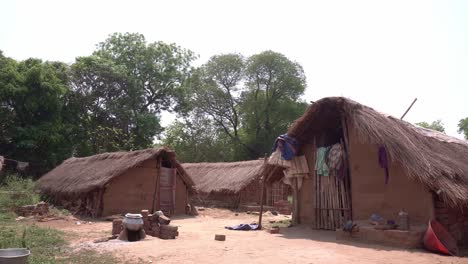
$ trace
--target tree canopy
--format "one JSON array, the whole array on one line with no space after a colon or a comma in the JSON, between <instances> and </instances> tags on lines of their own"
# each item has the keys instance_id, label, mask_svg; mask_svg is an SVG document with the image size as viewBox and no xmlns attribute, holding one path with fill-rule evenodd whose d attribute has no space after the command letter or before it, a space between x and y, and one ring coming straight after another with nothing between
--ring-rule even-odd
<instances>
[{"instance_id":1,"label":"tree canopy","mask_svg":"<svg viewBox=\"0 0 468 264\"><path fill-rule=\"evenodd\" d=\"M116 33L98 45L98 49L91 56L77 58L72 67L72 88L75 93L75 97L81 104L81 113L86 113L80 117L82 126L82 142L78 149L80 155L125 149L138 149L151 146L155 137L161 133L160 116L162 110L177 110L180 106L184 92L183 85L190 69L190 62L195 58L192 52L181 48L173 44L168 44L161 42L147 43L143 35L139 34L122 34Z\"/></svg>"},{"instance_id":2,"label":"tree canopy","mask_svg":"<svg viewBox=\"0 0 468 264\"><path fill-rule=\"evenodd\" d=\"M301 65L276 52L266 51L247 57L236 53L215 55L199 67L191 66L196 57L193 52L176 45L162 42L147 42L143 35L135 33L114 33L98 45L91 55L79 57L71 64L30 59L19 61L6 57L0 50L0 154L13 159L28 161L35 165L37 173L42 173L71 156L86 156L109 151L142 149L153 146L154 142L171 147L177 152L180 159L187 162L218 161L232 161L258 158L269 152L275 138L286 131L289 124L303 113L306 103L300 99L306 87L305 75ZM161 124L161 116L166 110L179 118L165 129Z\"/></svg>"},{"instance_id":3,"label":"tree canopy","mask_svg":"<svg viewBox=\"0 0 468 264\"><path fill-rule=\"evenodd\" d=\"M415 124L421 127L437 131L444 133L445 133L445 130L444 125L441 120L437 120L430 123L423 121Z\"/></svg>"},{"instance_id":4,"label":"tree canopy","mask_svg":"<svg viewBox=\"0 0 468 264\"><path fill-rule=\"evenodd\" d=\"M67 98L69 91L67 84L69 67L61 62L46 62L36 59L30 59L19 62L4 56L0 53L0 144L1 154L28 161L38 168L49 168L55 165L72 154L72 145L70 140L73 136L72 126L65 117L68 110Z\"/></svg>"},{"instance_id":5,"label":"tree canopy","mask_svg":"<svg viewBox=\"0 0 468 264\"><path fill-rule=\"evenodd\" d=\"M230 144L228 149L234 153L227 155L235 160L242 159L256 159L270 152L271 146L275 138L286 131L289 124L304 112L306 104L298 98L303 94L306 85L304 73L302 67L281 54L271 51L266 51L246 58L239 54L225 54L213 56L199 68L195 69L188 84L188 89L191 94L188 101L189 111L188 120L200 120L215 127L216 134L213 139L222 138L222 141ZM169 145L175 135L171 134L165 142ZM220 132L225 136L221 137Z\"/></svg>"},{"instance_id":6,"label":"tree canopy","mask_svg":"<svg viewBox=\"0 0 468 264\"><path fill-rule=\"evenodd\" d=\"M458 133L462 133L464 135L465 139L468 139L468 117L463 119L462 118L459 122L458 127Z\"/></svg>"}]
</instances>

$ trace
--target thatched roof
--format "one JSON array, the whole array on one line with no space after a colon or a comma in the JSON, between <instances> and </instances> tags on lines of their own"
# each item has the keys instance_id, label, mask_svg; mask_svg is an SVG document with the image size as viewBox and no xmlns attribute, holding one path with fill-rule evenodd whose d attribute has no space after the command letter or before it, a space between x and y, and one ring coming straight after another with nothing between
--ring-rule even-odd
<instances>
[{"instance_id":1,"label":"thatched roof","mask_svg":"<svg viewBox=\"0 0 468 264\"><path fill-rule=\"evenodd\" d=\"M175 159L175 153L169 149L163 148L151 149L127 152L119 152L105 153L83 158L70 158L66 160L60 165L42 177L37 182L36 187L43 193L58 195L59 194L71 194L86 193L102 187L114 178L120 175L130 169L139 165L149 159L161 156L171 161L176 167L180 173L183 180L188 187L192 187L194 183L185 171Z\"/></svg>"},{"instance_id":2,"label":"thatched roof","mask_svg":"<svg viewBox=\"0 0 468 264\"><path fill-rule=\"evenodd\" d=\"M309 106L304 115L294 122L287 133L303 142L309 141L313 136L318 134L325 129L330 129L338 123L329 121L335 119L340 124L340 118L344 118L349 126L354 128L361 141L385 146L391 160L398 162L404 167L410 177L424 184L430 189L439 193L443 200L452 205L468 205L468 142L463 140L448 136L439 132L421 128L400 119L385 115L349 99L338 97L322 99Z\"/></svg>"},{"instance_id":3,"label":"thatched roof","mask_svg":"<svg viewBox=\"0 0 468 264\"><path fill-rule=\"evenodd\" d=\"M202 193L221 192L226 192L237 193L252 182L260 180L264 169L264 160L250 160L252 161L228 162L204 163L183 163L182 165L187 172L192 178L194 180L197 191Z\"/></svg>"}]
</instances>

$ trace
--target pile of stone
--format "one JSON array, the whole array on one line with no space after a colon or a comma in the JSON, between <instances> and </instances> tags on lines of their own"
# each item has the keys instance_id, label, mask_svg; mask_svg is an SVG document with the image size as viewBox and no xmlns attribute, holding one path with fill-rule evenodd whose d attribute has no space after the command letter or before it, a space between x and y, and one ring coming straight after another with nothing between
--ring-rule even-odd
<instances>
[{"instance_id":1,"label":"pile of stone","mask_svg":"<svg viewBox=\"0 0 468 264\"><path fill-rule=\"evenodd\" d=\"M39 202L38 204L32 205L27 205L15 208L15 213L19 216L25 217L32 216L45 216L49 214L49 205L45 202Z\"/></svg>"},{"instance_id":2,"label":"pile of stone","mask_svg":"<svg viewBox=\"0 0 468 264\"><path fill-rule=\"evenodd\" d=\"M141 213L143 220L143 228L146 234L154 237L158 237L162 239L175 239L179 235L177 226L170 225L171 220L160 211L158 211L153 214L149 214L149 210L142 210ZM112 234L115 235L120 234L123 228L122 219L113 219Z\"/></svg>"},{"instance_id":3,"label":"pile of stone","mask_svg":"<svg viewBox=\"0 0 468 264\"><path fill-rule=\"evenodd\" d=\"M284 200L279 200L274 203L274 207L280 214L289 215L291 214L292 206L288 201Z\"/></svg>"},{"instance_id":4,"label":"pile of stone","mask_svg":"<svg viewBox=\"0 0 468 264\"><path fill-rule=\"evenodd\" d=\"M178 227L176 226L170 225L171 220L160 211L158 211L151 215L148 215L147 225L144 225L149 229L150 235L158 237L162 239L175 239L176 236L178 236ZM143 210L147 213L149 211L145 210Z\"/></svg>"}]
</instances>

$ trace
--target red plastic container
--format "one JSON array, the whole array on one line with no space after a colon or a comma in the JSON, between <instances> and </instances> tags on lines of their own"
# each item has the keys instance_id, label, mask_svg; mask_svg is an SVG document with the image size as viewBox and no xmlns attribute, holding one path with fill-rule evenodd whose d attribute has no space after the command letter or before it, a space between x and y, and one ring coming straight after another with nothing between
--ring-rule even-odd
<instances>
[{"instance_id":1,"label":"red plastic container","mask_svg":"<svg viewBox=\"0 0 468 264\"><path fill-rule=\"evenodd\" d=\"M425 246L428 250L433 252L440 253L448 255L458 255L458 249L456 241L453 238L445 229L442 225L435 220L430 220L429 224L425 234L423 240Z\"/></svg>"}]
</instances>

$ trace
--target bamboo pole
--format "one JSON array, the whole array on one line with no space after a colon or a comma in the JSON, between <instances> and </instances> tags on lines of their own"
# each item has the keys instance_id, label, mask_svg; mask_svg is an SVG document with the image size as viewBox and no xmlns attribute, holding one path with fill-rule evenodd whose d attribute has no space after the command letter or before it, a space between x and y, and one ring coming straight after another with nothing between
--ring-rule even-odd
<instances>
[{"instance_id":1,"label":"bamboo pole","mask_svg":"<svg viewBox=\"0 0 468 264\"><path fill-rule=\"evenodd\" d=\"M417 100L417 98L414 99L414 100L405 112L400 119L402 120L406 115L412 107Z\"/></svg>"},{"instance_id":2,"label":"bamboo pole","mask_svg":"<svg viewBox=\"0 0 468 264\"><path fill-rule=\"evenodd\" d=\"M260 207L260 211L258 225L258 229L262 230L262 221L263 209L264 197L264 193L266 177L267 176L265 172L263 176L262 174L261 191ZM265 152L264 163L264 168L266 168L266 165L265 167L267 160L267 155Z\"/></svg>"}]
</instances>

